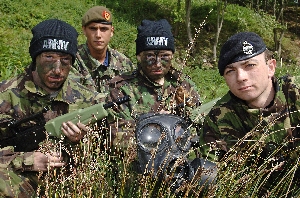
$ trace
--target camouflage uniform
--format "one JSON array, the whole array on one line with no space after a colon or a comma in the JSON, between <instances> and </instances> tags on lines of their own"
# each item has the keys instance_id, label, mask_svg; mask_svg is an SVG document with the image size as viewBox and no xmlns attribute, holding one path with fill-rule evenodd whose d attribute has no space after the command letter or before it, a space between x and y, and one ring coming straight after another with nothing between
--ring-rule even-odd
<instances>
[{"instance_id":1,"label":"camouflage uniform","mask_svg":"<svg viewBox=\"0 0 300 198\"><path fill-rule=\"evenodd\" d=\"M143 74L141 70L136 71L129 75L125 74L114 78L109 83L111 90L107 98L108 101L115 101L119 98L128 95L132 98L128 103L124 103L117 108L109 109L108 121L111 127L112 137L114 140L114 144L121 148L128 146L128 142L134 135L135 120L140 114L154 112L159 112L162 110L171 112L171 113L187 117L190 113L190 110L196 109L201 104L199 95L196 86L189 77L183 75L183 74L172 67L165 77L164 85L162 86L151 81ZM183 104L184 97L186 99L190 98L189 102L186 103L185 110L182 110L185 108L173 108L180 104Z\"/></svg>"},{"instance_id":2,"label":"camouflage uniform","mask_svg":"<svg viewBox=\"0 0 300 198\"><path fill-rule=\"evenodd\" d=\"M295 193L299 189L300 183L298 176L300 173L299 165L297 163L299 156L300 140L300 129L299 125L300 121L300 77L290 77L286 76L277 80L273 80L273 86L276 90L275 98L271 104L263 109L250 109L245 102L233 95L230 91L218 101L205 119L201 132L202 136L199 141L204 141L200 148L202 155L210 160L217 161L222 161L225 166L231 166L229 164L240 161L240 166L248 166L242 171L252 170L252 167L258 171L261 167L265 172L259 172L264 175L265 183L259 187L259 196L265 194L275 186L283 182L282 178L288 178L287 174L295 174L292 181L289 185L291 193ZM273 170L269 174L268 170ZM226 157L222 159L224 155L229 157ZM290 172L292 170L297 172ZM285 180L289 182L292 180Z\"/></svg>"},{"instance_id":3,"label":"camouflage uniform","mask_svg":"<svg viewBox=\"0 0 300 198\"><path fill-rule=\"evenodd\" d=\"M247 106L245 102L233 95L230 91L218 101L205 119L202 130L201 130L205 143L215 143L218 139L218 144L211 144L211 149L216 150L220 149L226 152L238 141L236 140L243 138L249 131L254 132L247 139L257 140L262 137L262 133L267 136L265 142L273 142L280 144L284 141L290 141L293 147L299 145L299 141L295 141L295 138L299 138L300 134L300 130L299 126L300 120L300 77L290 77L284 76L278 80L274 79L274 87L277 89L275 98L272 104L264 109L252 109ZM214 152L210 151L210 148L203 146L203 155L217 160ZM244 143L240 147L247 148Z\"/></svg>"},{"instance_id":4,"label":"camouflage uniform","mask_svg":"<svg viewBox=\"0 0 300 198\"><path fill-rule=\"evenodd\" d=\"M109 47L107 53L109 62L107 63L108 65L101 64L99 61L92 57L89 51L87 44L83 44L78 47L78 51L76 60L74 65L70 72L69 76L84 85L88 87L95 87L98 92L103 93L108 93L104 85L108 83L106 82L115 76L129 71L133 71L133 65L129 58L128 58L123 54Z\"/></svg>"},{"instance_id":5,"label":"camouflage uniform","mask_svg":"<svg viewBox=\"0 0 300 198\"><path fill-rule=\"evenodd\" d=\"M61 115L81 108L88 107L93 104L98 103L97 101L101 101L100 96L97 92L92 91L74 81L67 79L60 90L53 94L49 94L34 84L31 70L29 66L25 72L17 77L11 79L0 83L0 140L3 140L12 136L6 124L1 123L7 119L11 119L19 120L30 116L31 115L42 111L44 107L50 107L48 117L44 119L47 121ZM17 196L24 197L31 197L36 189L38 184L37 177L38 173L36 172L30 171L33 163L33 152L15 152L12 146L2 148L1 145L0 156L0 195L3 195L13 197ZM26 144L26 139L24 139L24 143Z\"/></svg>"}]
</instances>

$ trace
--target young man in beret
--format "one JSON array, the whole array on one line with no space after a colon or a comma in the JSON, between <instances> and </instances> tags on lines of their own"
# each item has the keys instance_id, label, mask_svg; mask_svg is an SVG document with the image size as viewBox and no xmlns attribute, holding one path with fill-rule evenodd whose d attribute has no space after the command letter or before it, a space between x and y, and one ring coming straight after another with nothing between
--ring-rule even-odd
<instances>
[{"instance_id":1,"label":"young man in beret","mask_svg":"<svg viewBox=\"0 0 300 198\"><path fill-rule=\"evenodd\" d=\"M107 91L104 85L113 77L121 74L128 71L132 71L134 67L130 59L123 54L114 49L109 47L109 43L114 34L114 27L112 24L112 14L106 7L100 6L94 6L85 13L82 18L82 29L83 33L86 37L86 43L79 45L78 50L77 58L75 63L71 72L71 77L82 84L86 85L86 86L95 88L98 92L102 93L106 93Z\"/></svg>"},{"instance_id":2,"label":"young man in beret","mask_svg":"<svg viewBox=\"0 0 300 198\"><path fill-rule=\"evenodd\" d=\"M261 148L264 153L273 146L274 149L271 153L280 148L287 154L288 152L286 165L277 169L289 170L287 161L291 162L296 160L295 156L299 156L300 120L300 81L299 77L286 76L279 78L275 77L276 60L272 58L272 53L267 49L265 44L260 36L252 32L242 32L234 35L227 40L221 48L218 65L220 75L223 76L225 81L229 88L228 93L221 98L212 109L205 119L203 126L201 130L203 136L201 140L209 146L202 146L203 152L203 156L215 161L219 161L226 160L226 156L236 153L240 158L243 154L252 153L252 148ZM273 176L272 179L277 178L278 174ZM255 144L258 147L250 147ZM273 171L279 173L281 171Z\"/></svg>"},{"instance_id":3,"label":"young man in beret","mask_svg":"<svg viewBox=\"0 0 300 198\"><path fill-rule=\"evenodd\" d=\"M46 137L46 131L35 131L37 136L30 136L25 134L26 129L36 125L40 124L41 120L47 121L66 113L95 104L100 99L99 94L67 78L70 70L74 62L77 51L77 38L78 34L75 28L63 21L55 19L50 19L37 24L32 30L33 37L30 43L29 52L33 62L25 70L25 72L14 78L0 82L0 185L0 196L9 197L36 197L36 191L39 184L38 176L39 172L47 171L50 169L67 165L66 161L64 161L60 152L44 150L39 147ZM67 120L62 125L62 131L65 135L64 142L66 147L71 146L76 146L79 141L87 132L87 128L81 123L73 123ZM15 135L9 126L10 120L19 121L31 117L39 112L43 112L38 118L28 121L17 127L21 128L17 133L25 135L14 145L2 145L8 140L15 137ZM41 144L37 145L33 148L27 148L33 144L38 144L40 140Z\"/></svg>"}]
</instances>

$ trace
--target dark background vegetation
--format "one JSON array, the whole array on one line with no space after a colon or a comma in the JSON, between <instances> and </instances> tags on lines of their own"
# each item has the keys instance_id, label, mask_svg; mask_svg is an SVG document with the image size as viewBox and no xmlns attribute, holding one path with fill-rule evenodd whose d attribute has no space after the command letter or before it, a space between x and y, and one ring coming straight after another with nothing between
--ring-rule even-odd
<instances>
[{"instance_id":1,"label":"dark background vegetation","mask_svg":"<svg viewBox=\"0 0 300 198\"><path fill-rule=\"evenodd\" d=\"M80 34L78 39L80 43L84 42L84 37L81 32L81 17L89 8L95 5L105 5L112 11L115 30L115 34L111 41L111 47L119 50L136 62L135 49L136 28L143 19L157 20L165 17L172 26L176 41L175 61L184 72L191 76L199 88L203 101L206 102L225 93L227 89L217 70L217 60L213 61L213 46L217 29L218 5L227 3L224 14L224 19L217 46L217 55L222 44L231 35L240 31L253 31L261 35L265 40L270 50L275 49L273 28L280 27L285 28L282 43L282 54L278 61L277 75L284 75L285 73L298 74L300 41L300 30L299 26L300 20L299 5L292 0L281 1L269 0L260 1L240 0L223 1L209 0L191 0L190 26L194 41L192 48L187 55L188 46L191 42L187 36L185 3L189 0L94 0L61 0L57 1L45 0L23 0L19 1L7 0L0 0L0 80L14 76L21 72L31 61L28 51L29 44L31 37L31 28L41 21L50 18L56 18L64 20L74 26ZM283 10L283 22L276 18L274 11L274 4L276 13L282 6ZM195 28L200 28L200 32L196 34ZM187 62L183 61L188 57Z\"/></svg>"}]
</instances>

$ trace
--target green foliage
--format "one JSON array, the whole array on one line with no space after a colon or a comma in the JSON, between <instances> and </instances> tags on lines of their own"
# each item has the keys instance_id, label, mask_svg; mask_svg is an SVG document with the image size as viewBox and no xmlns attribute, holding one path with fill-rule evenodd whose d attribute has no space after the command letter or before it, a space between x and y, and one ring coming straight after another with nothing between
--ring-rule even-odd
<instances>
[{"instance_id":1,"label":"green foliage","mask_svg":"<svg viewBox=\"0 0 300 198\"><path fill-rule=\"evenodd\" d=\"M227 85L225 83L223 78L216 69L209 69L197 67L185 67L185 72L190 74L190 76L198 86L199 93L203 102L205 103L210 101L211 100L219 97L227 93L228 89Z\"/></svg>"}]
</instances>

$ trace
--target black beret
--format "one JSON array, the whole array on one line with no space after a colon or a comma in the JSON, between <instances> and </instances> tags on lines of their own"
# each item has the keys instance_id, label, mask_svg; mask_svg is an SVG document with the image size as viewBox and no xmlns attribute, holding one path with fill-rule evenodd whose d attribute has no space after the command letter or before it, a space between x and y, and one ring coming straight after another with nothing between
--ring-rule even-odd
<instances>
[{"instance_id":1,"label":"black beret","mask_svg":"<svg viewBox=\"0 0 300 198\"><path fill-rule=\"evenodd\" d=\"M173 35L171 31L171 27L167 20L166 19L162 19L157 21L144 20L142 21L140 27L139 25L137 29L138 31L136 42L136 55L143 51L152 50L171 50L174 54L175 50L174 39Z\"/></svg>"},{"instance_id":2,"label":"black beret","mask_svg":"<svg viewBox=\"0 0 300 198\"><path fill-rule=\"evenodd\" d=\"M218 64L219 72L222 77L224 74L225 67L230 64L233 63L251 58L258 55L262 53L266 50L266 46L263 40L260 36L255 33L251 32L240 32L230 37L224 44L221 49Z\"/></svg>"}]
</instances>

